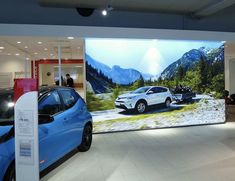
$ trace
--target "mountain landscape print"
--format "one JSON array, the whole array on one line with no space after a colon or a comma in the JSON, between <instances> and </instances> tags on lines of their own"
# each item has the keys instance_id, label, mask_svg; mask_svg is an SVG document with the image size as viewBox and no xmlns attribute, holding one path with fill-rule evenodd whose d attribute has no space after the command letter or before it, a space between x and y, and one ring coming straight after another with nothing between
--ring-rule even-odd
<instances>
[{"instance_id":1,"label":"mountain landscape print","mask_svg":"<svg viewBox=\"0 0 235 181\"><path fill-rule=\"evenodd\" d=\"M100 132L141 129L186 125L216 123L225 121L224 108L224 102L222 98L222 93L224 89L224 46L222 42L202 41L151 40L107 39L86 39L86 64L87 100L88 108L92 113L95 124L94 128L95 132ZM171 91L172 97L170 108L153 108L148 105L148 111L143 114L136 114L134 106L132 111L128 109L120 109L115 106L115 101L120 96L130 94L138 88L160 86L165 87ZM187 102L177 102L176 96L174 90L180 86L190 89L196 96L192 98ZM191 121L180 118L183 114L187 118L187 114L195 113L195 118ZM212 116L208 122L202 118L202 114L209 112L218 118ZM219 111L212 112L213 106ZM173 117L169 116L176 112ZM160 117L163 121L159 123ZM167 116L163 120L162 116ZM150 119L151 116L156 118ZM175 119L178 115L179 119Z\"/></svg>"}]
</instances>

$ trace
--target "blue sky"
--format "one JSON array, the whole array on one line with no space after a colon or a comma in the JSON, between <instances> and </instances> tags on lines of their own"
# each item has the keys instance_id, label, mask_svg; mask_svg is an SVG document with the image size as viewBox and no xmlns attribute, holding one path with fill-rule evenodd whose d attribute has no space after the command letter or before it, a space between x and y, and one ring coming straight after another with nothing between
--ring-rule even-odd
<instances>
[{"instance_id":1,"label":"blue sky","mask_svg":"<svg viewBox=\"0 0 235 181\"><path fill-rule=\"evenodd\" d=\"M92 57L96 60L105 64L111 67L115 65L118 65L123 68L133 68L143 73L148 73L153 75L157 75L161 73L166 67L177 60L182 57L182 55L192 49L197 49L201 47L216 48L223 44L219 41L202 41L162 40L157 40L123 39L86 39L86 53Z\"/></svg>"}]
</instances>

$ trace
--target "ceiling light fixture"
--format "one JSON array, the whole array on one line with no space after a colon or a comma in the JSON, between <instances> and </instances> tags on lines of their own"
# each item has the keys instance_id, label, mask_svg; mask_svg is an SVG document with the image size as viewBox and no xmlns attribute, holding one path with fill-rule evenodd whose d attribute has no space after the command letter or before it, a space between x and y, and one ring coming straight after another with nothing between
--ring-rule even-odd
<instances>
[{"instance_id":1,"label":"ceiling light fixture","mask_svg":"<svg viewBox=\"0 0 235 181\"><path fill-rule=\"evenodd\" d=\"M37 55L39 53L35 52L34 54Z\"/></svg>"},{"instance_id":2,"label":"ceiling light fixture","mask_svg":"<svg viewBox=\"0 0 235 181\"><path fill-rule=\"evenodd\" d=\"M114 8L110 5L109 5L103 10L102 11L102 15L105 16L109 13L108 12L112 11L113 9Z\"/></svg>"},{"instance_id":3,"label":"ceiling light fixture","mask_svg":"<svg viewBox=\"0 0 235 181\"><path fill-rule=\"evenodd\" d=\"M38 44L42 44L43 43L39 41Z\"/></svg>"},{"instance_id":4,"label":"ceiling light fixture","mask_svg":"<svg viewBox=\"0 0 235 181\"><path fill-rule=\"evenodd\" d=\"M10 53L6 54L10 56L12 54Z\"/></svg>"},{"instance_id":5,"label":"ceiling light fixture","mask_svg":"<svg viewBox=\"0 0 235 181\"><path fill-rule=\"evenodd\" d=\"M107 10L105 8L102 12L102 15L105 16L107 15Z\"/></svg>"},{"instance_id":6,"label":"ceiling light fixture","mask_svg":"<svg viewBox=\"0 0 235 181\"><path fill-rule=\"evenodd\" d=\"M49 49L45 48L43 49L46 51Z\"/></svg>"},{"instance_id":7,"label":"ceiling light fixture","mask_svg":"<svg viewBox=\"0 0 235 181\"><path fill-rule=\"evenodd\" d=\"M23 47L26 49L29 47L27 46Z\"/></svg>"},{"instance_id":8,"label":"ceiling light fixture","mask_svg":"<svg viewBox=\"0 0 235 181\"><path fill-rule=\"evenodd\" d=\"M30 60L31 59L27 57L26 60Z\"/></svg>"},{"instance_id":9,"label":"ceiling light fixture","mask_svg":"<svg viewBox=\"0 0 235 181\"><path fill-rule=\"evenodd\" d=\"M75 38L73 37L67 37L67 39L72 40Z\"/></svg>"},{"instance_id":10,"label":"ceiling light fixture","mask_svg":"<svg viewBox=\"0 0 235 181\"><path fill-rule=\"evenodd\" d=\"M18 40L17 44L21 44L20 40L19 42Z\"/></svg>"},{"instance_id":11,"label":"ceiling light fixture","mask_svg":"<svg viewBox=\"0 0 235 181\"><path fill-rule=\"evenodd\" d=\"M6 48L1 46L0 49L1 50L5 49Z\"/></svg>"},{"instance_id":12,"label":"ceiling light fixture","mask_svg":"<svg viewBox=\"0 0 235 181\"><path fill-rule=\"evenodd\" d=\"M17 53L14 55L18 56L21 54Z\"/></svg>"}]
</instances>

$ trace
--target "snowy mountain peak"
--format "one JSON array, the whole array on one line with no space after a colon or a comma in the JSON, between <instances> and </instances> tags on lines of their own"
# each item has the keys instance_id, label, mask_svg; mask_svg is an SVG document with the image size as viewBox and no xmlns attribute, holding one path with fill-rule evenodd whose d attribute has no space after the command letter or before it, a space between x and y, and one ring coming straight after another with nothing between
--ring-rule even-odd
<instances>
[{"instance_id":1,"label":"snowy mountain peak","mask_svg":"<svg viewBox=\"0 0 235 181\"><path fill-rule=\"evenodd\" d=\"M86 59L87 63L95 69L102 73L107 77L111 79L115 83L123 85L127 85L132 83L139 79L142 76L140 72L134 69L124 69L117 65L115 65L111 68L108 66L102 63L97 61L93 58L90 56L86 54Z\"/></svg>"}]
</instances>

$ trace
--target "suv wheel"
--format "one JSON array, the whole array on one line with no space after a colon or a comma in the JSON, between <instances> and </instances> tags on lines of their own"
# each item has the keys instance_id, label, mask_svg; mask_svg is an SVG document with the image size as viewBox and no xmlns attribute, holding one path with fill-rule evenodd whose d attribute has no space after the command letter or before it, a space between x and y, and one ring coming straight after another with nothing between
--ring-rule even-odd
<instances>
[{"instance_id":1,"label":"suv wheel","mask_svg":"<svg viewBox=\"0 0 235 181\"><path fill-rule=\"evenodd\" d=\"M84 152L88 151L90 148L92 141L92 127L90 125L86 125L84 128L83 132L82 141L79 147L78 148L79 151Z\"/></svg>"},{"instance_id":2,"label":"suv wheel","mask_svg":"<svg viewBox=\"0 0 235 181\"><path fill-rule=\"evenodd\" d=\"M138 113L144 113L146 110L147 106L145 102L144 101L141 101L137 102L137 103L135 108Z\"/></svg>"},{"instance_id":3,"label":"suv wheel","mask_svg":"<svg viewBox=\"0 0 235 181\"><path fill-rule=\"evenodd\" d=\"M165 102L165 107L169 108L171 103L171 99L167 98Z\"/></svg>"}]
</instances>

